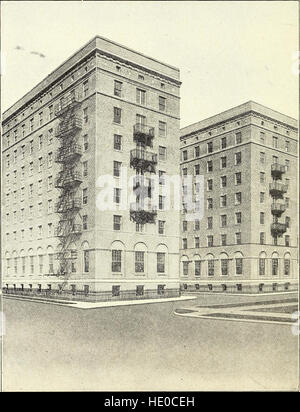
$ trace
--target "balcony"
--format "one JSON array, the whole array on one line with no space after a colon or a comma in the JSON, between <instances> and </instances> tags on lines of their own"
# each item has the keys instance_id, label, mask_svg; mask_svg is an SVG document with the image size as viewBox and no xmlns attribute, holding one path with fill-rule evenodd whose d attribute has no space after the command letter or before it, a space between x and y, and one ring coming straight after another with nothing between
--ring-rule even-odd
<instances>
[{"instance_id":1,"label":"balcony","mask_svg":"<svg viewBox=\"0 0 300 412\"><path fill-rule=\"evenodd\" d=\"M155 221L157 214L157 207L153 205L149 207L149 204L148 207L147 207L143 205L135 203L131 203L130 208L130 219L136 223L141 224L151 223L155 223Z\"/></svg>"},{"instance_id":2,"label":"balcony","mask_svg":"<svg viewBox=\"0 0 300 412\"><path fill-rule=\"evenodd\" d=\"M271 204L271 213L276 216L280 216L285 212L286 208L285 204L282 204L275 202Z\"/></svg>"},{"instance_id":3,"label":"balcony","mask_svg":"<svg viewBox=\"0 0 300 412\"><path fill-rule=\"evenodd\" d=\"M80 130L82 129L82 120L79 116L75 116L65 122L63 120L57 127L55 131L55 136L60 138L64 138L76 133Z\"/></svg>"},{"instance_id":4,"label":"balcony","mask_svg":"<svg viewBox=\"0 0 300 412\"><path fill-rule=\"evenodd\" d=\"M75 107L79 104L80 104L80 97L78 93L75 93L71 95L61 99L60 103L55 106L55 115L58 116L62 116L69 110Z\"/></svg>"},{"instance_id":5,"label":"balcony","mask_svg":"<svg viewBox=\"0 0 300 412\"><path fill-rule=\"evenodd\" d=\"M65 213L71 211L77 211L82 208L81 207L82 205L81 200L80 198L76 198L71 200L65 199L67 200L61 199L56 205L56 213Z\"/></svg>"},{"instance_id":6,"label":"balcony","mask_svg":"<svg viewBox=\"0 0 300 412\"><path fill-rule=\"evenodd\" d=\"M82 149L80 145L75 144L65 148L61 148L55 159L56 164L57 163L60 163L69 162L77 157L77 158L81 156L82 154Z\"/></svg>"},{"instance_id":7,"label":"balcony","mask_svg":"<svg viewBox=\"0 0 300 412\"><path fill-rule=\"evenodd\" d=\"M277 223L271 223L271 231L272 235L277 237L278 236L282 236L282 234L286 232L287 228L286 229L286 224L282 223L275 222Z\"/></svg>"},{"instance_id":8,"label":"balcony","mask_svg":"<svg viewBox=\"0 0 300 412\"><path fill-rule=\"evenodd\" d=\"M285 173L285 166L283 165L277 164L279 163L275 163L271 165L271 173L272 177L277 178L281 178L282 174Z\"/></svg>"},{"instance_id":9,"label":"balcony","mask_svg":"<svg viewBox=\"0 0 300 412\"><path fill-rule=\"evenodd\" d=\"M56 259L59 260L64 260L68 259L73 260L77 259L78 255L78 253L76 249L66 249L66 250L56 253Z\"/></svg>"},{"instance_id":10,"label":"balcony","mask_svg":"<svg viewBox=\"0 0 300 412\"><path fill-rule=\"evenodd\" d=\"M55 187L58 188L62 188L69 187L67 188L73 187L82 183L82 179L81 174L82 173L75 171L67 173L63 174L60 174L58 178L56 179L55 183Z\"/></svg>"},{"instance_id":11,"label":"balcony","mask_svg":"<svg viewBox=\"0 0 300 412\"><path fill-rule=\"evenodd\" d=\"M286 193L288 188L287 185L285 185L281 183L277 182L272 182L274 183L270 183L269 188L269 189L271 196L278 198L282 198L284 193Z\"/></svg>"},{"instance_id":12,"label":"balcony","mask_svg":"<svg viewBox=\"0 0 300 412\"><path fill-rule=\"evenodd\" d=\"M73 224L71 229L71 233L74 234L81 234L82 232L82 225L80 224Z\"/></svg>"},{"instance_id":13,"label":"balcony","mask_svg":"<svg viewBox=\"0 0 300 412\"><path fill-rule=\"evenodd\" d=\"M136 143L140 143L145 146L149 146L152 147L153 145L154 131L154 127L150 127L146 125L137 123L133 127L133 139Z\"/></svg>"},{"instance_id":14,"label":"balcony","mask_svg":"<svg viewBox=\"0 0 300 412\"><path fill-rule=\"evenodd\" d=\"M157 164L157 154L141 149L135 149L130 151L130 166L137 170L139 172L144 172L155 173L155 167Z\"/></svg>"}]
</instances>

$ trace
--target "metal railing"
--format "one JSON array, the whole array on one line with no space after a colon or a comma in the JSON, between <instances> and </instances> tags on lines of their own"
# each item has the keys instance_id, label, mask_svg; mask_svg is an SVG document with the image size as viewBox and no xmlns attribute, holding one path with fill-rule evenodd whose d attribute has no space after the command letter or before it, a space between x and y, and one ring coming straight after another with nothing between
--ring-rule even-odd
<instances>
[{"instance_id":1,"label":"metal railing","mask_svg":"<svg viewBox=\"0 0 300 412\"><path fill-rule=\"evenodd\" d=\"M130 151L131 160L137 159L140 160L148 161L146 162L152 162L153 164L157 164L157 154L152 152L149 152L145 150L141 149L134 149Z\"/></svg>"},{"instance_id":2,"label":"metal railing","mask_svg":"<svg viewBox=\"0 0 300 412\"><path fill-rule=\"evenodd\" d=\"M58 116L62 114L71 107L80 103L81 95L77 92L72 93L72 94L61 99L60 103L58 103L55 107L54 111L56 116Z\"/></svg>"},{"instance_id":3,"label":"metal railing","mask_svg":"<svg viewBox=\"0 0 300 412\"><path fill-rule=\"evenodd\" d=\"M278 173L285 173L285 169L286 170L284 165L280 165L279 163L275 163L271 165L271 172Z\"/></svg>"},{"instance_id":4,"label":"metal railing","mask_svg":"<svg viewBox=\"0 0 300 412\"><path fill-rule=\"evenodd\" d=\"M272 182L271 184L270 182L269 188L270 192L277 192L286 193L288 188L287 185L277 182Z\"/></svg>"},{"instance_id":5,"label":"metal railing","mask_svg":"<svg viewBox=\"0 0 300 412\"><path fill-rule=\"evenodd\" d=\"M58 137L62 137L62 138L69 134L70 134L80 129L82 129L82 120L80 117L76 116L75 117L71 119L66 122L60 122L62 123L58 125L55 131L55 136Z\"/></svg>"}]
</instances>

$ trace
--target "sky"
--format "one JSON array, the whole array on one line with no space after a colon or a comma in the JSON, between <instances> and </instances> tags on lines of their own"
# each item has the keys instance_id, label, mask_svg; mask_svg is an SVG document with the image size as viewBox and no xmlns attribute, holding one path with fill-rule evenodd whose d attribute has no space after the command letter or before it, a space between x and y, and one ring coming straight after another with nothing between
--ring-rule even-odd
<instances>
[{"instance_id":1,"label":"sky","mask_svg":"<svg viewBox=\"0 0 300 412\"><path fill-rule=\"evenodd\" d=\"M103 36L135 50L179 68L181 72L181 128L250 100L255 101L290 116L298 118L298 49L298 2L294 1L154 1L42 1L1 1L1 94L2 112L8 108L95 35ZM45 57L30 52L41 52Z\"/></svg>"}]
</instances>

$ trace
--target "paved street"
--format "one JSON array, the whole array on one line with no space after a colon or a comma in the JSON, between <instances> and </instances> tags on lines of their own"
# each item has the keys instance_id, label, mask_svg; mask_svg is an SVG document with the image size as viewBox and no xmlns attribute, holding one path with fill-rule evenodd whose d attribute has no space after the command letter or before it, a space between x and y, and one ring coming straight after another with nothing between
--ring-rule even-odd
<instances>
[{"instance_id":1,"label":"paved street","mask_svg":"<svg viewBox=\"0 0 300 412\"><path fill-rule=\"evenodd\" d=\"M214 295L205 294L193 301L185 302L173 302L83 310L69 307L10 299L3 299L6 322L6 333L4 339L4 390L30 390L34 391L49 390L219 390L241 390L246 389L263 390L294 389L297 385L297 337L292 334L290 325L265 324L182 317L173 314L176 308L207 304L247 303L267 298ZM283 295L277 295L277 299L283 299Z\"/></svg>"}]
</instances>

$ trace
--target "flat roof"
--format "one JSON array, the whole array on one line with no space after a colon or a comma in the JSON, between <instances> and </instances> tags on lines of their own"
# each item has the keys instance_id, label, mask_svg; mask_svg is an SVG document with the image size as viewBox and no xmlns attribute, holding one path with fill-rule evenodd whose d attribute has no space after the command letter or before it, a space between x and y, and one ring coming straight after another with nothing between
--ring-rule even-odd
<instances>
[{"instance_id":1,"label":"flat roof","mask_svg":"<svg viewBox=\"0 0 300 412\"><path fill-rule=\"evenodd\" d=\"M4 121L16 112L29 101L33 99L49 86L54 83L68 71L72 69L78 62L89 56L93 51L98 50L124 61L130 63L137 65L149 71L160 74L177 82L180 82L179 69L126 47L106 38L97 35L84 45L61 64L41 81L3 113L3 121Z\"/></svg>"},{"instance_id":2,"label":"flat roof","mask_svg":"<svg viewBox=\"0 0 300 412\"><path fill-rule=\"evenodd\" d=\"M232 118L245 114L249 112L256 112L262 115L270 118L274 120L292 127L298 129L298 122L296 119L269 108L253 101L249 101L247 102L207 118L200 121L184 127L180 131L181 137L197 132L215 125L229 120Z\"/></svg>"}]
</instances>

